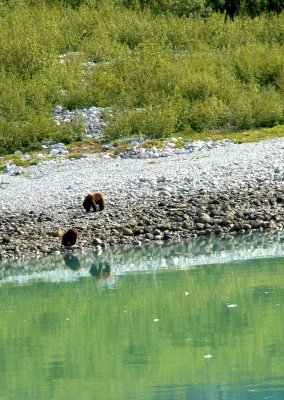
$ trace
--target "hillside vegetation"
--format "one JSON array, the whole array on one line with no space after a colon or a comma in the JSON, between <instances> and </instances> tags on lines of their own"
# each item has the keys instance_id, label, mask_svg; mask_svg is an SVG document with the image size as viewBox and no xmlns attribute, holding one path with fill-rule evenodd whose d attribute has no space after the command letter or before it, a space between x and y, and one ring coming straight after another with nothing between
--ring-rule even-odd
<instances>
[{"instance_id":1,"label":"hillside vegetation","mask_svg":"<svg viewBox=\"0 0 284 400\"><path fill-rule=\"evenodd\" d=\"M10 153L18 149L35 149L43 139L54 139L69 142L80 139L82 134L80 121L58 127L52 119L52 110L58 103L70 109L92 106L113 107L107 132L112 138L140 134L155 138L167 135L197 133L205 130L234 131L260 127L270 127L283 123L284 97L284 14L280 13L283 1L262 2L263 9L249 6L253 1L239 2L233 16L225 7L227 2L185 1L114 1L109 0L99 1L50 1L0 1L0 154ZM266 4L274 4L275 8L271 10Z\"/></svg>"}]
</instances>

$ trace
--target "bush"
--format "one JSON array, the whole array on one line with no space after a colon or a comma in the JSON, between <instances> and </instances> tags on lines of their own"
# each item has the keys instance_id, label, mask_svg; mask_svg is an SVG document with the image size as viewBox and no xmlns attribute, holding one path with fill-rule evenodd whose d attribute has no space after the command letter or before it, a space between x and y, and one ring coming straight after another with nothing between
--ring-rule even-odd
<instances>
[{"instance_id":1,"label":"bush","mask_svg":"<svg viewBox=\"0 0 284 400\"><path fill-rule=\"evenodd\" d=\"M162 14L170 12L177 16L201 15L206 16L211 8L206 7L205 0L124 0L123 3L128 6L132 7L135 9L139 8L143 10L146 9L150 9L153 13L158 14Z\"/></svg>"},{"instance_id":2,"label":"bush","mask_svg":"<svg viewBox=\"0 0 284 400\"><path fill-rule=\"evenodd\" d=\"M248 83L254 80L262 86L275 84L283 70L284 56L278 45L261 45L257 43L252 43L236 50L234 59L235 61L235 66L236 76L242 81Z\"/></svg>"},{"instance_id":3,"label":"bush","mask_svg":"<svg viewBox=\"0 0 284 400\"><path fill-rule=\"evenodd\" d=\"M50 135L51 139L67 144L78 141L83 139L84 134L83 123L81 119L76 118L69 122L63 122L59 125L57 129L53 131Z\"/></svg>"},{"instance_id":4,"label":"bush","mask_svg":"<svg viewBox=\"0 0 284 400\"><path fill-rule=\"evenodd\" d=\"M83 129L80 121L58 127L52 119L52 110L58 103L70 109L94 106L110 107L114 110L106 133L115 137L137 135L159 137L173 133L217 129L240 129L258 126L272 126L283 121L284 79L283 65L284 15L261 15L252 19L242 16L224 22L224 15L211 13L214 2L197 1L151 0L147 1L101 0L68 1L44 0L35 1L27 0L0 1L0 153L4 154L18 149L37 148L42 139L59 140L67 143L81 138ZM245 4L248 8L253 2L242 1L239 8L240 16Z\"/></svg>"},{"instance_id":5,"label":"bush","mask_svg":"<svg viewBox=\"0 0 284 400\"><path fill-rule=\"evenodd\" d=\"M163 101L160 105L152 106L142 109L134 109L126 111L118 111L114 113L114 118L108 122L110 122L106 132L110 137L114 138L134 136L148 136L152 138L158 138L170 135L174 132L177 121L177 117L176 112L172 104Z\"/></svg>"}]
</instances>

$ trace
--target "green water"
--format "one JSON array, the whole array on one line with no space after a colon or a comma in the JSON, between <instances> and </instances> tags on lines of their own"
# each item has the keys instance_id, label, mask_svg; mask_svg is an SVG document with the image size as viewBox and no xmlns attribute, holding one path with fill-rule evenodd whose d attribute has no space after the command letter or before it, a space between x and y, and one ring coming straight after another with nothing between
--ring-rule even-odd
<instances>
[{"instance_id":1,"label":"green water","mask_svg":"<svg viewBox=\"0 0 284 400\"><path fill-rule=\"evenodd\" d=\"M90 254L76 258L71 255L64 259L60 257L15 264L20 271L16 277L12 262L1 267L6 270L0 283L0 400L49 399L148 400L180 399L205 400L284 399L284 257L281 251L283 239L278 235L275 240L269 236L243 238L241 243L229 241L197 241L194 245L190 242L162 247L155 246L116 253L108 252L100 257ZM214 263L201 263L211 255ZM103 262L104 271L98 271L99 260ZM35 269L40 262L43 273ZM106 260L111 264L111 276Z\"/></svg>"}]
</instances>

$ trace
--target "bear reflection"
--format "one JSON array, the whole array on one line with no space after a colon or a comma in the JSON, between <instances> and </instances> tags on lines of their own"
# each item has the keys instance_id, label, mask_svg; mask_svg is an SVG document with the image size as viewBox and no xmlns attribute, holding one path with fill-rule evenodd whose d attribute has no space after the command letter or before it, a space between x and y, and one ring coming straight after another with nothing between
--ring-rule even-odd
<instances>
[{"instance_id":1,"label":"bear reflection","mask_svg":"<svg viewBox=\"0 0 284 400\"><path fill-rule=\"evenodd\" d=\"M65 254L64 259L65 265L72 270L76 271L80 270L81 267L80 262L77 256L76 256L72 254L67 254L69 253Z\"/></svg>"},{"instance_id":2,"label":"bear reflection","mask_svg":"<svg viewBox=\"0 0 284 400\"><path fill-rule=\"evenodd\" d=\"M92 265L89 272L93 276L98 280L103 279L105 280L109 278L112 274L112 272L110 264L107 262L100 262L97 264L92 264Z\"/></svg>"}]
</instances>

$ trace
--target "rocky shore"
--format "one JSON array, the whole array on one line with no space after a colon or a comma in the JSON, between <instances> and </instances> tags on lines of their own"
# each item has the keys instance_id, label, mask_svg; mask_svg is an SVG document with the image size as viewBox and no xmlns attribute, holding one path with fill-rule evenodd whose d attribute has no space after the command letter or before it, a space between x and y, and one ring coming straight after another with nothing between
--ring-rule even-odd
<instances>
[{"instance_id":1,"label":"rocky shore","mask_svg":"<svg viewBox=\"0 0 284 400\"><path fill-rule=\"evenodd\" d=\"M146 243L172 241L201 236L221 235L228 237L240 233L265 230L284 230L284 139L274 139L255 143L237 144L228 141L216 146L196 146L195 151L173 152L168 156L142 159L108 159L101 155L87 155L80 159L66 159L60 158L26 168L25 172L19 175L0 174L0 256L2 260L29 257L39 257L50 254L57 255L71 250L77 252L83 249L90 248L96 251L113 246L130 245L139 246ZM107 205L105 211L86 214L82 206L84 195L95 190L106 193ZM80 230L77 244L71 249L61 247L61 234L71 227L76 227Z\"/></svg>"},{"instance_id":2,"label":"rocky shore","mask_svg":"<svg viewBox=\"0 0 284 400\"><path fill-rule=\"evenodd\" d=\"M50 255L46 263L46 257L12 261L8 259L2 261L0 271L0 286L6 282L17 282L21 284L40 279L55 282L72 282L83 277L93 276L102 286L112 286L118 280L120 275L124 275L130 272L150 272L169 269L182 270L191 268L195 269L200 265L211 264L235 263L262 258L284 257L284 250L283 245L284 231L262 232L247 233L238 235L227 235L222 237L215 235L209 236L201 236L177 242L164 241L160 244L152 243L141 246L116 246L110 250L106 249L99 252L91 250L73 252L69 251L64 254ZM93 274L93 270L100 265L105 268L109 266L110 273Z\"/></svg>"}]
</instances>

